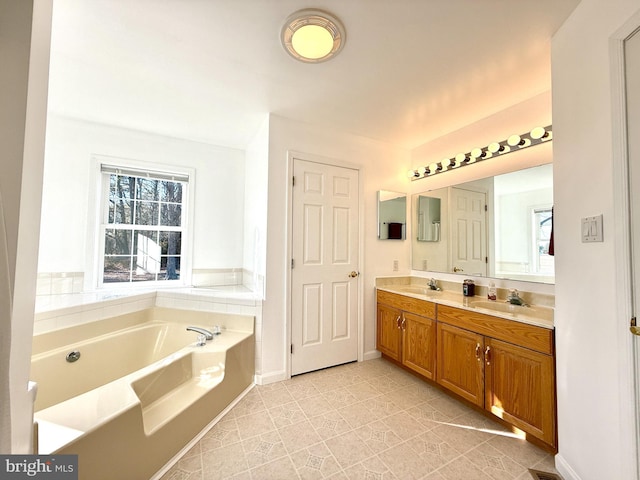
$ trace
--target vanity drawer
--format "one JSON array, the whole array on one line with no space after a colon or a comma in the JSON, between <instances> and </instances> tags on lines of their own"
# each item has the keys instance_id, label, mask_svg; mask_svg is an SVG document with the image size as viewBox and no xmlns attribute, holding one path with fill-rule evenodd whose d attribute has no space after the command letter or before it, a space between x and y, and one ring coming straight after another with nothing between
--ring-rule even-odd
<instances>
[{"instance_id":1,"label":"vanity drawer","mask_svg":"<svg viewBox=\"0 0 640 480\"><path fill-rule=\"evenodd\" d=\"M553 341L553 330L512 320L510 320L443 305L438 306L437 321L455 326L513 344L546 354L552 355L554 350Z\"/></svg>"},{"instance_id":2,"label":"vanity drawer","mask_svg":"<svg viewBox=\"0 0 640 480\"><path fill-rule=\"evenodd\" d=\"M403 295L377 290L377 302L386 305L397 308L404 311L431 318L435 318L436 312L436 307L435 303Z\"/></svg>"}]
</instances>

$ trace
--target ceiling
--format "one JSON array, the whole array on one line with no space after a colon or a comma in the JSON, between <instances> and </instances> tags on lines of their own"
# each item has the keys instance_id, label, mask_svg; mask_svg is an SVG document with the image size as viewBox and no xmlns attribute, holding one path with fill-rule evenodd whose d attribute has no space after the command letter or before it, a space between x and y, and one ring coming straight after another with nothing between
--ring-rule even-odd
<instances>
[{"instance_id":1,"label":"ceiling","mask_svg":"<svg viewBox=\"0 0 640 480\"><path fill-rule=\"evenodd\" d=\"M550 39L580 0L320 0L313 2L294 0L54 0L49 109L53 113L121 127L244 149L268 113L384 141L411 149L551 89L550 61ZM325 9L340 18L346 29L346 44L342 52L328 63L306 64L294 61L279 44L279 33L285 19L296 10L309 7Z\"/></svg>"}]
</instances>

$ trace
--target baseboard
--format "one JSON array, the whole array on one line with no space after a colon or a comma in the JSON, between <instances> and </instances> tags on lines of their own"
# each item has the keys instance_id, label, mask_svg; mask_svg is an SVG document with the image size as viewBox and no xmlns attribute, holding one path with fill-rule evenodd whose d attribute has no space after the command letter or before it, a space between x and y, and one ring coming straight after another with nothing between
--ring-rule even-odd
<instances>
[{"instance_id":1,"label":"baseboard","mask_svg":"<svg viewBox=\"0 0 640 480\"><path fill-rule=\"evenodd\" d=\"M558 471L565 480L581 480L581 478L571 467L560 454L555 456L555 466Z\"/></svg>"},{"instance_id":2,"label":"baseboard","mask_svg":"<svg viewBox=\"0 0 640 480\"><path fill-rule=\"evenodd\" d=\"M375 359L381 357L381 353L377 350L370 350L372 351L365 352L363 358L364 361Z\"/></svg>"},{"instance_id":3,"label":"baseboard","mask_svg":"<svg viewBox=\"0 0 640 480\"><path fill-rule=\"evenodd\" d=\"M255 377L255 383L258 385L265 385L282 381L287 379L286 371L280 371L278 372L273 372L265 374L257 375Z\"/></svg>"}]
</instances>

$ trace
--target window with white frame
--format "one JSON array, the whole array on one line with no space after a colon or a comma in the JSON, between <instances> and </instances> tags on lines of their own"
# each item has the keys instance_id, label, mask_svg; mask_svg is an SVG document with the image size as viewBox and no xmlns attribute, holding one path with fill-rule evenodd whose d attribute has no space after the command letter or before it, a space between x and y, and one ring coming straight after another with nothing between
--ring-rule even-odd
<instances>
[{"instance_id":1,"label":"window with white frame","mask_svg":"<svg viewBox=\"0 0 640 480\"><path fill-rule=\"evenodd\" d=\"M532 231L533 235L533 272L541 274L553 275L555 270L554 265L554 257L549 254L549 247L551 236L553 212L551 206L534 208L531 211L531 215L533 227Z\"/></svg>"},{"instance_id":2,"label":"window with white frame","mask_svg":"<svg viewBox=\"0 0 640 480\"><path fill-rule=\"evenodd\" d=\"M186 235L186 197L189 179L188 175L119 167L101 164L103 186L101 235L104 246L101 257L101 285L140 282L179 281L183 254L182 245Z\"/></svg>"}]
</instances>

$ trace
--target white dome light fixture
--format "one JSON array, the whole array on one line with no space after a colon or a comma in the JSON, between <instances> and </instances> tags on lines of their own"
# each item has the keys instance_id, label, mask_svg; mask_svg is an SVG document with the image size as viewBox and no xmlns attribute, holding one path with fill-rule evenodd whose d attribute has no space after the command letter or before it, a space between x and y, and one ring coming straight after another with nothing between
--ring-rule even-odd
<instances>
[{"instance_id":1,"label":"white dome light fixture","mask_svg":"<svg viewBox=\"0 0 640 480\"><path fill-rule=\"evenodd\" d=\"M288 17L281 31L281 40L285 49L293 58L306 63L318 63L326 61L334 57L344 46L346 39L346 35L343 24L334 16L319 9L304 9L294 13Z\"/></svg>"}]
</instances>

